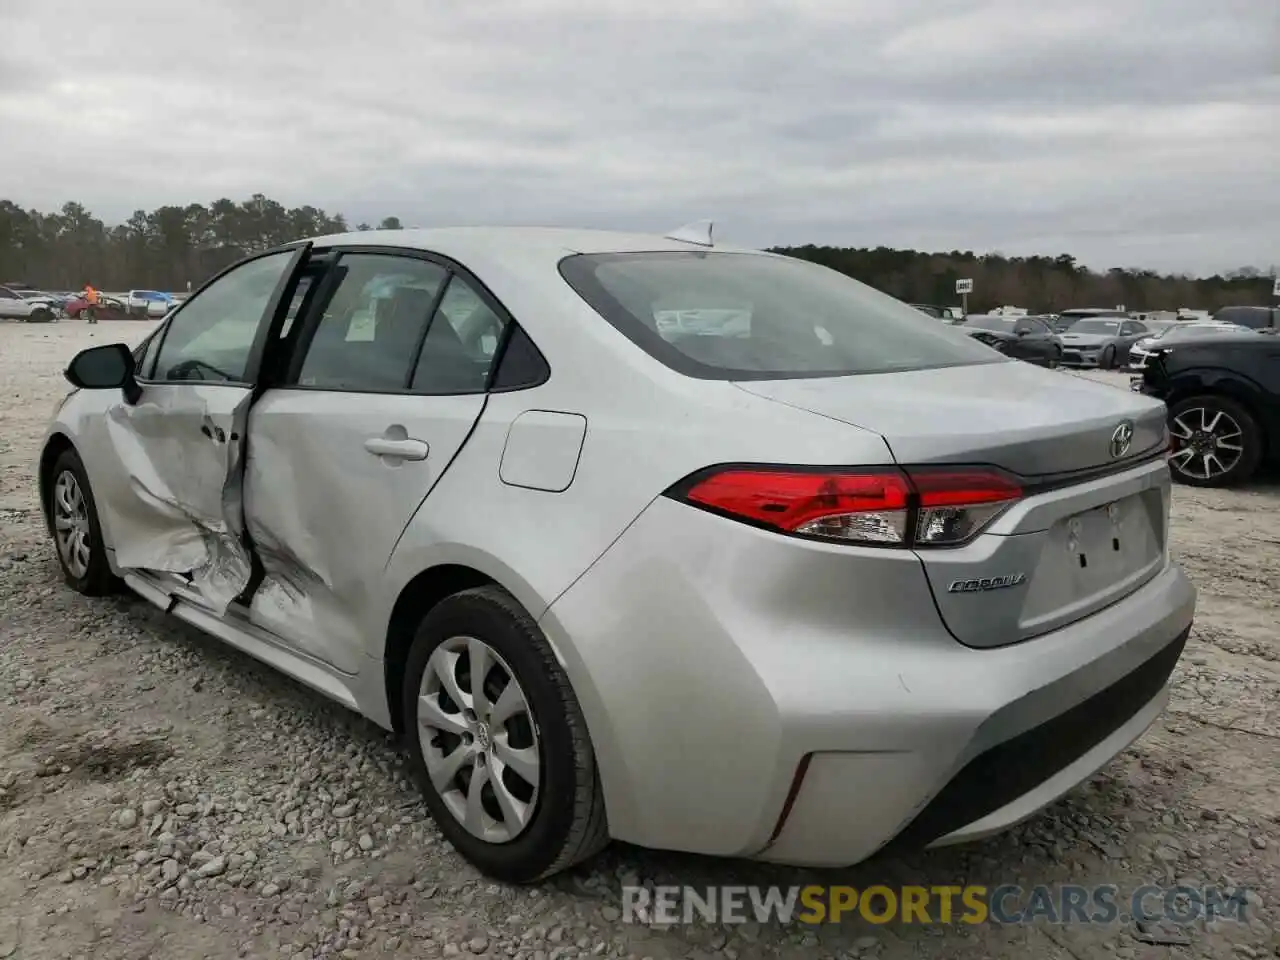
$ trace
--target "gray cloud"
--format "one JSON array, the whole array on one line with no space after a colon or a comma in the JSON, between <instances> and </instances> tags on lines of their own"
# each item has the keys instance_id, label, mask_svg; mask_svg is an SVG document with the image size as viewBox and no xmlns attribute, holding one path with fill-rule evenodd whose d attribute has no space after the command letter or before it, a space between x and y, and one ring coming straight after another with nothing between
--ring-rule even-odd
<instances>
[{"instance_id":1,"label":"gray cloud","mask_svg":"<svg viewBox=\"0 0 1280 960\"><path fill-rule=\"evenodd\" d=\"M396 214L407 223L555 223L659 230L701 216L715 216L726 239L757 245L808 242L1075 254L1087 262L1202 271L1280 261L1280 7L1270 0L1092 0L1057 6L1045 0L847 0L649 0L498 0L452 5L390 0L381 3L119 0L108 9L87 0L7 0L5 48L0 53L0 194L45 209L75 198L112 221L139 208L263 192L288 204L313 203L360 220ZM79 61L68 52L90 46L103 52Z\"/></svg>"}]
</instances>

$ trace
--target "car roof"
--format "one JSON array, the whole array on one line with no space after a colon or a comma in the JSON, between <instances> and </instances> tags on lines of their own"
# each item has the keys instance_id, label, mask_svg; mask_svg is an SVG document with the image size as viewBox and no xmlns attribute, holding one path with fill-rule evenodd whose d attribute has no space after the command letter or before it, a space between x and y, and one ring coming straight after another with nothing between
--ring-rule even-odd
<instances>
[{"instance_id":1,"label":"car roof","mask_svg":"<svg viewBox=\"0 0 1280 960\"><path fill-rule=\"evenodd\" d=\"M671 239L660 235L570 228L503 226L471 226L442 228L358 231L312 238L311 242L318 247L351 245L396 247L421 250L456 259L466 265L478 255L487 260L529 256L556 262L571 254L614 253L664 251L731 252L764 254L760 251L717 244L712 247Z\"/></svg>"}]
</instances>

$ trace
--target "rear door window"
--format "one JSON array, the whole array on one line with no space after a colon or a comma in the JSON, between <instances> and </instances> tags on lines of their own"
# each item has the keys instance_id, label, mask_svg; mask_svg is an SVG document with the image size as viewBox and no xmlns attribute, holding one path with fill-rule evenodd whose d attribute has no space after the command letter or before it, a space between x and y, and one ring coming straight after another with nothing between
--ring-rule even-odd
<instances>
[{"instance_id":1,"label":"rear door window","mask_svg":"<svg viewBox=\"0 0 1280 960\"><path fill-rule=\"evenodd\" d=\"M334 268L338 279L326 303L316 305L321 314L305 348L295 382L299 386L356 392L408 392L411 375L440 291L449 276L446 269L433 262L397 255L355 253L342 255Z\"/></svg>"}]
</instances>

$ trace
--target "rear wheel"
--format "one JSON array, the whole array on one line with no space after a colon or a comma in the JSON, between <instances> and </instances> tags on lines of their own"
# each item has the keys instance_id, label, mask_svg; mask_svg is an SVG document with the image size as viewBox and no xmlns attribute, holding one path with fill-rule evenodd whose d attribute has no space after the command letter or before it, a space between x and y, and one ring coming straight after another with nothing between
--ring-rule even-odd
<instances>
[{"instance_id":1,"label":"rear wheel","mask_svg":"<svg viewBox=\"0 0 1280 960\"><path fill-rule=\"evenodd\" d=\"M471 589L446 598L428 612L418 628L406 666L401 705L411 759L429 809L444 836L480 871L505 882L526 883L551 875L593 855L609 842L603 799L584 719L568 679L537 624L507 592L495 586Z\"/></svg>"},{"instance_id":2,"label":"rear wheel","mask_svg":"<svg viewBox=\"0 0 1280 960\"><path fill-rule=\"evenodd\" d=\"M119 590L120 582L113 574L109 565L96 506L82 461L74 450L68 449L59 455L50 472L48 516L60 564L67 584L80 593L92 597L108 595Z\"/></svg>"},{"instance_id":3,"label":"rear wheel","mask_svg":"<svg viewBox=\"0 0 1280 960\"><path fill-rule=\"evenodd\" d=\"M1211 394L1184 399L1175 404L1169 412L1169 426L1172 444L1169 464L1175 478L1186 484L1205 487L1221 487L1244 483L1252 477L1262 459L1263 437L1255 419L1242 405L1226 397Z\"/></svg>"}]
</instances>

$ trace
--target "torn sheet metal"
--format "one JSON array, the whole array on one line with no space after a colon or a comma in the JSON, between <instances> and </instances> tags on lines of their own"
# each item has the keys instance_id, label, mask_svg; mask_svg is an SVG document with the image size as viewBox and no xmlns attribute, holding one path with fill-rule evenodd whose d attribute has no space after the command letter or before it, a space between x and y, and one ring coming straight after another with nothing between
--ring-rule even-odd
<instances>
[{"instance_id":1,"label":"torn sheet metal","mask_svg":"<svg viewBox=\"0 0 1280 960\"><path fill-rule=\"evenodd\" d=\"M142 402L134 406L119 401L107 410L107 434L131 487L132 497L119 498L129 505L113 523L113 540L119 567L187 574L212 611L220 615L249 582L252 561L243 541L243 475L241 450L251 395L247 388L205 384L173 384L146 388Z\"/></svg>"}]
</instances>

